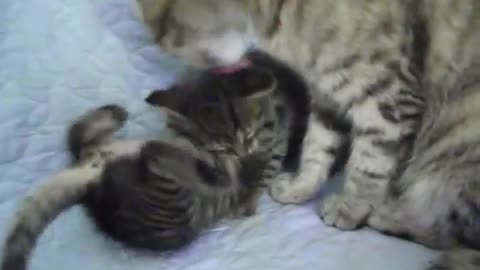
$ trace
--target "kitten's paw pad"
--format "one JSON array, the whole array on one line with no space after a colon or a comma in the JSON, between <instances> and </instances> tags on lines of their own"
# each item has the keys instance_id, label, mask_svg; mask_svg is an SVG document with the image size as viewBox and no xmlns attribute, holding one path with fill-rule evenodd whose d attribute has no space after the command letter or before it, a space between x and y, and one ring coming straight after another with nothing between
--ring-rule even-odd
<instances>
[{"instance_id":1,"label":"kitten's paw pad","mask_svg":"<svg viewBox=\"0 0 480 270\"><path fill-rule=\"evenodd\" d=\"M109 115L105 117L109 117L115 121L118 122L122 123L126 121L128 117L128 113L123 107L113 104L108 104L110 105L105 105L97 109L97 112L101 113L105 113Z\"/></svg>"},{"instance_id":2,"label":"kitten's paw pad","mask_svg":"<svg viewBox=\"0 0 480 270\"><path fill-rule=\"evenodd\" d=\"M327 225L336 227L343 230L352 230L358 227L366 218L370 211L370 206L366 203L354 200L353 198L348 198L346 197L333 195L321 202L319 210L319 214L325 223Z\"/></svg>"},{"instance_id":3,"label":"kitten's paw pad","mask_svg":"<svg viewBox=\"0 0 480 270\"><path fill-rule=\"evenodd\" d=\"M310 199L313 195L311 189L304 188L304 186L298 184L299 179L293 179L292 175L288 173L281 173L272 181L269 187L269 193L272 199L280 203L287 204L299 204L304 202Z\"/></svg>"}]
</instances>

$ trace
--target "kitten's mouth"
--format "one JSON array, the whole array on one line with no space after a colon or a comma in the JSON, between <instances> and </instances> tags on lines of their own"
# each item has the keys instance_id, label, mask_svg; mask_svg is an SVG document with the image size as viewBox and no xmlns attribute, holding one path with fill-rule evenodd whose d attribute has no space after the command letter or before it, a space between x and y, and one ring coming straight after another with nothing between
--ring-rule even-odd
<instances>
[{"instance_id":1,"label":"kitten's mouth","mask_svg":"<svg viewBox=\"0 0 480 270\"><path fill-rule=\"evenodd\" d=\"M249 59L244 58L238 62L228 66L219 67L215 68L212 68L211 71L212 72L216 74L225 75L234 73L240 71L249 67L253 64L252 63Z\"/></svg>"}]
</instances>

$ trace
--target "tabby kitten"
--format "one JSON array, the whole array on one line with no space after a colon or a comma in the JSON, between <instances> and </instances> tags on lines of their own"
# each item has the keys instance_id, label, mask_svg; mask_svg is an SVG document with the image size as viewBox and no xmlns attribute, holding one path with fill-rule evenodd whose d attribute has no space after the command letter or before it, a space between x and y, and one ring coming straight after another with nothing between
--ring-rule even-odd
<instances>
[{"instance_id":1,"label":"tabby kitten","mask_svg":"<svg viewBox=\"0 0 480 270\"><path fill-rule=\"evenodd\" d=\"M270 187L270 193L275 200L285 203L299 203L311 198L328 178L328 174L341 145L348 139L351 143L350 157L346 163L346 182L342 192L321 202L319 212L326 223L344 229L352 229L366 222L374 228L396 234L405 234L417 241L436 248L447 248L463 245L479 248L480 202L476 166L480 157L478 122L480 112L476 108L480 71L480 1L474 0L306 0L298 1L276 0L137 0L144 20L164 50L198 68L214 68L235 65L245 56L254 42L259 47L296 68L308 80L312 97L312 108L298 172L280 174ZM445 257L431 269L477 269L480 255L474 252L457 252ZM377 210L387 200L387 205Z\"/></svg>"},{"instance_id":2,"label":"tabby kitten","mask_svg":"<svg viewBox=\"0 0 480 270\"><path fill-rule=\"evenodd\" d=\"M76 121L69 130L68 145L74 159L73 166L56 175L23 202L4 248L2 270L20 270L26 268L28 257L40 233L61 211L76 203L82 202L99 228L114 239L133 247L161 251L182 247L195 238L199 232L224 216L241 216L253 214L265 174L272 173L285 156L287 137L282 141L278 135L289 133L284 121L292 116L273 98L279 96L277 89L280 85L269 69L252 68L230 75L205 75L187 84L177 85L167 91L155 91L146 100L151 104L167 109L167 123L173 133L171 137L162 141L135 141L113 140L110 135L122 126L128 115L121 107L113 105L105 106L88 113Z\"/></svg>"}]
</instances>

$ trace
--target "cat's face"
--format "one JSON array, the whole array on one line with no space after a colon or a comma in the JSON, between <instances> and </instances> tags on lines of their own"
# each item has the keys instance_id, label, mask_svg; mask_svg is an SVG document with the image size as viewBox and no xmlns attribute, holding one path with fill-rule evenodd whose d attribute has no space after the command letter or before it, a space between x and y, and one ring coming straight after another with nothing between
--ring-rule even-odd
<instances>
[{"instance_id":1,"label":"cat's face","mask_svg":"<svg viewBox=\"0 0 480 270\"><path fill-rule=\"evenodd\" d=\"M229 151L234 151L240 155L247 154L253 149L259 147L261 137L259 133L268 131L272 132L277 123L272 97L276 86L276 80L270 72L257 68L248 68L235 73L224 75L207 74L201 79L182 85L176 85L170 89L154 91L146 100L151 104L169 109L183 116L200 128L205 135L220 148L230 148Z\"/></svg>"},{"instance_id":2,"label":"cat's face","mask_svg":"<svg viewBox=\"0 0 480 270\"><path fill-rule=\"evenodd\" d=\"M204 69L229 66L239 62L250 46L253 39L253 29L242 2L237 0L137 0L139 10L143 20L153 34L156 40L165 52L194 67Z\"/></svg>"}]
</instances>

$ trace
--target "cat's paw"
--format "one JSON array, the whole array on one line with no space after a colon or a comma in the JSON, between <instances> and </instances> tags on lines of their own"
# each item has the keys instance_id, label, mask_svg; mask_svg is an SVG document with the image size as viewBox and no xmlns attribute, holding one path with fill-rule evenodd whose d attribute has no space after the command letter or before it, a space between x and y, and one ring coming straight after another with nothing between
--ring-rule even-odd
<instances>
[{"instance_id":1,"label":"cat's paw","mask_svg":"<svg viewBox=\"0 0 480 270\"><path fill-rule=\"evenodd\" d=\"M367 220L367 225L373 229L378 231L383 232L394 235L399 233L402 227L403 223L399 221L406 219L401 213L404 211L400 211L399 215L396 207L392 207L390 204L386 203L378 208L373 210L370 214Z\"/></svg>"},{"instance_id":2,"label":"cat's paw","mask_svg":"<svg viewBox=\"0 0 480 270\"><path fill-rule=\"evenodd\" d=\"M299 204L304 202L310 199L315 195L316 189L314 188L305 181L305 179L300 180L298 177L296 178L290 173L283 172L278 175L275 179L273 179L269 186L269 193L272 199L280 203L287 204Z\"/></svg>"},{"instance_id":3,"label":"cat's paw","mask_svg":"<svg viewBox=\"0 0 480 270\"><path fill-rule=\"evenodd\" d=\"M128 116L127 111L121 107L117 105L110 104L96 108L96 109L89 111L77 120L72 126L70 130L70 143L75 143L78 139L79 143L106 136L120 129L124 124Z\"/></svg>"},{"instance_id":4,"label":"cat's paw","mask_svg":"<svg viewBox=\"0 0 480 270\"><path fill-rule=\"evenodd\" d=\"M123 123L127 120L128 116L128 112L122 107L114 104L108 104L110 105L105 105L97 109L96 112L100 114L104 114L104 117L108 118L114 121L114 122Z\"/></svg>"},{"instance_id":5,"label":"cat's paw","mask_svg":"<svg viewBox=\"0 0 480 270\"><path fill-rule=\"evenodd\" d=\"M450 250L441 256L441 257L431 264L428 270L476 270L480 269L480 255L477 251L466 249L459 248L459 249Z\"/></svg>"},{"instance_id":6,"label":"cat's paw","mask_svg":"<svg viewBox=\"0 0 480 270\"><path fill-rule=\"evenodd\" d=\"M343 230L352 230L356 228L363 223L366 218L371 210L370 205L366 202L361 201L357 200L353 197L342 196L332 195L321 202L319 209L319 214L321 218L322 218L326 225L333 226Z\"/></svg>"}]
</instances>

